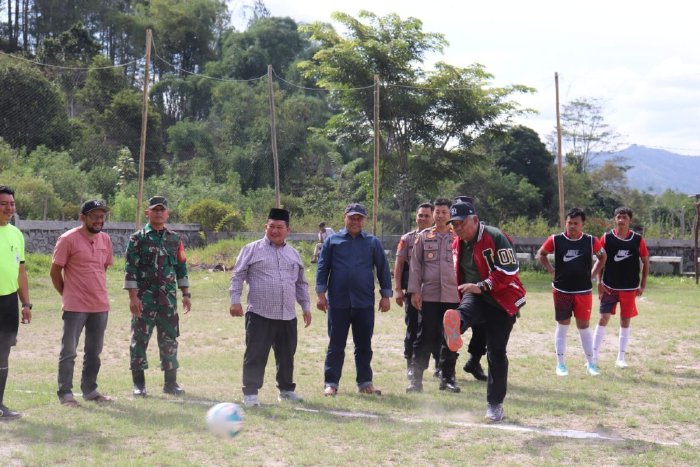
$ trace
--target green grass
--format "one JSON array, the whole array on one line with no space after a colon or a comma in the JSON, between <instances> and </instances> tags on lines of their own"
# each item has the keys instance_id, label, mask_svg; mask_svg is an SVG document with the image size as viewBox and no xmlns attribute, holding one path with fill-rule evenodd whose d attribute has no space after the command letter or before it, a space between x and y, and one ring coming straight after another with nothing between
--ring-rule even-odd
<instances>
[{"instance_id":1,"label":"green grass","mask_svg":"<svg viewBox=\"0 0 700 467\"><path fill-rule=\"evenodd\" d=\"M228 316L228 273L192 267L193 311L181 316L180 381L188 395L183 401L163 395L154 337L149 354L151 366L146 375L150 396L144 400L133 400L128 366L129 316L125 291L121 290L123 260L108 272L112 305L99 381L101 390L117 398L109 405L84 404L79 410L59 406L56 396L56 374L61 332L60 302L48 279L48 255L28 255L34 322L20 329L19 342L11 354L6 404L24 413L22 420L0 425L0 455L9 465L378 465L642 465L700 465L700 398L700 330L697 326L700 292L692 280L674 277L651 277L633 324L627 371L614 368L618 319L612 318L600 364L603 374L595 379L586 375L578 334L570 331L567 358L571 374L566 378L555 377L553 347L554 320L548 275L532 271L522 273L529 301L514 329L509 347L509 390L505 404L508 424L521 430L502 430L483 424L486 387L457 369L462 394L444 394L427 374L424 394L406 395L403 349L403 310L394 304L390 312L377 315L374 348L375 383L385 391L382 397L363 397L355 392L351 339L348 346L340 393L336 398L323 398L323 363L327 341L325 315L315 310L310 328L300 326L295 376L298 392L307 399L299 408L277 402L272 354L260 396L263 408L248 410L244 430L233 440L221 440L207 433L203 415L216 402L241 400L241 371L244 342L243 319ZM204 251L188 251L190 261L230 266L243 242L233 242ZM599 434L616 440L565 438L546 430L574 430ZM78 392L82 354L78 355L74 382ZM308 268L307 279L313 284L313 269ZM366 416L338 416L338 411ZM457 363L460 369L465 360L463 351Z\"/></svg>"}]
</instances>

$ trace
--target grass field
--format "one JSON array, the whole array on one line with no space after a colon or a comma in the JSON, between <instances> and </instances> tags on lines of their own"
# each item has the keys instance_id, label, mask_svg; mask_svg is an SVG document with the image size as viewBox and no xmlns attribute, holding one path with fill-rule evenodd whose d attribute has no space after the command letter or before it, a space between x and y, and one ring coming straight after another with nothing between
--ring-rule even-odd
<instances>
[{"instance_id":1,"label":"grass field","mask_svg":"<svg viewBox=\"0 0 700 467\"><path fill-rule=\"evenodd\" d=\"M112 305L99 381L100 390L117 398L112 404L98 405L85 402L76 410L59 405L56 395L56 375L61 333L60 302L48 279L48 256L30 255L29 264L34 321L20 329L19 342L10 356L10 376L4 402L25 415L21 420L0 425L0 465L562 465L700 465L700 326L700 289L688 278L652 277L640 305L640 317L634 318L627 370L615 369L618 319L612 319L600 363L602 376L588 377L577 331L569 330L568 361L570 377L555 377L553 343L554 322L548 277L538 272L523 272L523 281L528 289L528 303L514 329L509 347L510 370L505 423L493 425L483 423L486 387L461 371L465 355L458 359L458 380L463 393L450 395L437 390L437 382L427 378L424 394L405 394L405 362L402 356L403 310L394 304L389 313L378 315L373 343L375 382L386 394L379 397L356 394L351 340L338 397L323 398L323 363L327 341L325 314L314 309L312 326L300 329L296 366L297 391L307 400L298 406L277 402L272 356L269 363L259 409L247 409L244 429L234 440L217 439L206 431L204 417L208 408L219 401L241 401L241 370L244 347L243 319L228 316L228 273L191 269L193 311L181 316L180 381L188 396L182 400L164 395L154 337L149 354L152 369L147 370L148 399L133 400L128 366L129 318L126 293L121 288L121 265L108 271ZM79 352L74 382L78 392L82 356ZM307 269L307 279L313 284L313 269Z\"/></svg>"}]
</instances>

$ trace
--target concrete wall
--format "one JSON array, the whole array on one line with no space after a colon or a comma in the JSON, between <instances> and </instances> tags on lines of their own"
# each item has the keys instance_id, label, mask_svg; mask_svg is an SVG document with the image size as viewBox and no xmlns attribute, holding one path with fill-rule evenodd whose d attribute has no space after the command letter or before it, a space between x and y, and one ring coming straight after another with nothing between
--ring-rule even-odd
<instances>
[{"instance_id":1,"label":"concrete wall","mask_svg":"<svg viewBox=\"0 0 700 467\"><path fill-rule=\"evenodd\" d=\"M67 222L59 221L35 221L19 220L16 225L24 232L27 251L32 252L51 253L58 237L67 230L80 225L78 221ZM690 273L694 271L693 262L694 258L693 245L690 240L671 240L645 239L651 256L663 256L682 257L682 273ZM114 254L119 256L123 255L130 236L135 230L133 223L121 222L106 222L104 231L111 235L114 247ZM200 224L169 224L169 227L180 234L187 248L192 248L204 246L204 242L199 234ZM546 238L513 237L516 250L522 261L528 253L532 259ZM208 243L213 243L219 240L235 236L252 239L262 238L263 232L242 232L234 234L207 232L206 237ZM389 257L393 261L395 251L401 235L379 235L384 247L389 253ZM290 233L290 240L317 242L317 233ZM651 272L664 273L671 273L678 270L670 266L656 265Z\"/></svg>"}]
</instances>

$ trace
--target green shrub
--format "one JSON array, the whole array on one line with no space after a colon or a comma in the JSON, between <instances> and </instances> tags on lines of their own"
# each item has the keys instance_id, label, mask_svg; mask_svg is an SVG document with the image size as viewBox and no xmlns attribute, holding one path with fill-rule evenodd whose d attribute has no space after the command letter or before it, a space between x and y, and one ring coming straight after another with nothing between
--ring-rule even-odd
<instances>
[{"instance_id":1,"label":"green shrub","mask_svg":"<svg viewBox=\"0 0 700 467\"><path fill-rule=\"evenodd\" d=\"M183 214L183 219L189 223L197 223L201 225L202 230L209 231L214 231L220 222L230 214L234 212L232 208L220 201L212 199L204 199L199 201L187 208Z\"/></svg>"},{"instance_id":2,"label":"green shrub","mask_svg":"<svg viewBox=\"0 0 700 467\"><path fill-rule=\"evenodd\" d=\"M243 231L247 228L244 220L240 213L235 211L233 212L229 212L226 216L222 218L216 226L216 232L236 232Z\"/></svg>"}]
</instances>

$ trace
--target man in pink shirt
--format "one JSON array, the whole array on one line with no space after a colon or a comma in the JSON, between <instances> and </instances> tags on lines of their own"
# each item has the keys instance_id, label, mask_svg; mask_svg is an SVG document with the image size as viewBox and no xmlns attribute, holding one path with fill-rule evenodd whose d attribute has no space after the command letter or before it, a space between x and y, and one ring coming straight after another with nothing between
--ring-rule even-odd
<instances>
[{"instance_id":1,"label":"man in pink shirt","mask_svg":"<svg viewBox=\"0 0 700 467\"><path fill-rule=\"evenodd\" d=\"M101 363L100 359L108 317L109 305L106 281L106 270L112 263L112 244L110 236L102 231L108 209L103 202L96 200L85 201L80 210L80 220L82 225L66 232L59 237L54 249L50 274L54 287L62 297L63 321L63 333L58 372L58 397L62 404L71 407L79 406L72 393L73 373L80 335L85 328L84 360L81 381L81 389L84 400L99 402L105 402L113 400L97 391L97 377Z\"/></svg>"}]
</instances>

